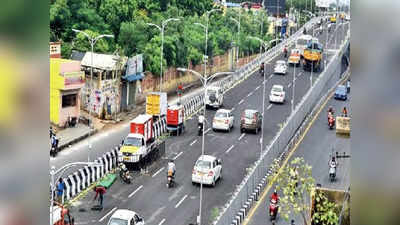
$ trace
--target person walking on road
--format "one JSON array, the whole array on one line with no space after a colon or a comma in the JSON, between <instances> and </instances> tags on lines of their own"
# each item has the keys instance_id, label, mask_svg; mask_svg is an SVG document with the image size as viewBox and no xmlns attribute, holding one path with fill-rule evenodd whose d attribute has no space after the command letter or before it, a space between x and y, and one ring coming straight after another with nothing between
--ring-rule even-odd
<instances>
[{"instance_id":1,"label":"person walking on road","mask_svg":"<svg viewBox=\"0 0 400 225\"><path fill-rule=\"evenodd\" d=\"M93 200L96 200L97 196L99 196L99 199L98 199L101 210L103 207L103 203L104 195L106 192L106 191L105 187L101 186L97 186L93 188L95 189L93 190L97 193L96 194Z\"/></svg>"},{"instance_id":2,"label":"person walking on road","mask_svg":"<svg viewBox=\"0 0 400 225\"><path fill-rule=\"evenodd\" d=\"M59 178L59 181L57 185L57 202L61 204L63 203L63 195L65 188L65 184L62 178Z\"/></svg>"}]
</instances>

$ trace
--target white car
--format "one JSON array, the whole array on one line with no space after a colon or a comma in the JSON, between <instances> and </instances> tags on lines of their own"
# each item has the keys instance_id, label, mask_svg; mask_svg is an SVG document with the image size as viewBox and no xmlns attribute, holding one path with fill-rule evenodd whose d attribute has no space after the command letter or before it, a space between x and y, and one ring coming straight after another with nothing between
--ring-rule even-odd
<instances>
[{"instance_id":1,"label":"white car","mask_svg":"<svg viewBox=\"0 0 400 225\"><path fill-rule=\"evenodd\" d=\"M270 103L271 102L280 103L284 103L285 99L285 93L284 89L282 85L273 85L269 98Z\"/></svg>"},{"instance_id":2,"label":"white car","mask_svg":"<svg viewBox=\"0 0 400 225\"><path fill-rule=\"evenodd\" d=\"M274 69L274 73L277 74L286 74L287 70L287 66L286 62L282 60L278 60L275 65Z\"/></svg>"},{"instance_id":3,"label":"white car","mask_svg":"<svg viewBox=\"0 0 400 225\"><path fill-rule=\"evenodd\" d=\"M220 130L225 130L229 132L233 128L234 124L234 117L231 111L232 110L224 109L219 109L216 113L213 120L212 125L212 127L213 131Z\"/></svg>"},{"instance_id":4,"label":"white car","mask_svg":"<svg viewBox=\"0 0 400 225\"><path fill-rule=\"evenodd\" d=\"M203 155L199 157L199 158L196 162L193 169L192 174L192 184L200 183L215 186L216 182L218 179L222 179L222 164L221 160L211 155Z\"/></svg>"},{"instance_id":5,"label":"white car","mask_svg":"<svg viewBox=\"0 0 400 225\"><path fill-rule=\"evenodd\" d=\"M108 225L145 225L144 219L140 217L136 212L126 209L117 209L110 218L107 224Z\"/></svg>"}]
</instances>

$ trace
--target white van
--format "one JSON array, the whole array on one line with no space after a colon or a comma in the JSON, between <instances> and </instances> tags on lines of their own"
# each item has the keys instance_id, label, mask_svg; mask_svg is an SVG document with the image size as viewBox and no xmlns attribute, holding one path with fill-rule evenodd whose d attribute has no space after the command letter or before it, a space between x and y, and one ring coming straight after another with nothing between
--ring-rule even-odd
<instances>
[{"instance_id":1,"label":"white van","mask_svg":"<svg viewBox=\"0 0 400 225\"><path fill-rule=\"evenodd\" d=\"M223 92L221 88L222 87L214 86L210 86L212 87L208 87L206 91L206 100L205 98L206 103L206 107L220 108L222 106L223 102Z\"/></svg>"}]
</instances>

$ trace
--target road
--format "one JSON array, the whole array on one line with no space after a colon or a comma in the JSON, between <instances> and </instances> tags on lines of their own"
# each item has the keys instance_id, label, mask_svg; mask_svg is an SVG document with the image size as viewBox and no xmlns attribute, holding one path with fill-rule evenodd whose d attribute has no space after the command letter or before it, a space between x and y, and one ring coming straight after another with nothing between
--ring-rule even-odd
<instances>
[{"instance_id":1,"label":"road","mask_svg":"<svg viewBox=\"0 0 400 225\"><path fill-rule=\"evenodd\" d=\"M173 225L195 223L199 208L199 186L193 186L191 182L191 173L194 163L201 154L201 137L197 136L197 117L187 120L187 128L184 135L179 137L171 137L166 140L166 152L167 158L175 158L177 170L176 177L177 186L171 189L165 187L166 177L164 168L167 160L161 160L152 167L150 175L138 176L131 185L122 184L118 179L105 196L104 210L100 212L89 211L94 193L89 194L80 200L75 202L72 211L75 217L76 224L106 224L111 213L117 209L129 208L143 216L147 224L158 224ZM247 167L256 161L260 153L259 139L261 135L249 134L242 135L238 129L241 111L250 108L262 111L262 79L257 72L246 80L229 90L224 96L224 108L231 108L235 117L235 127L230 133L214 132L206 127L205 153L222 159L223 169L223 180L218 182L215 188L206 187L203 189L202 224L209 224L212 219L212 214L225 204L235 188L245 176ZM267 97L273 84L285 85L288 98L285 104L281 105L270 104L266 101L265 109L264 140L265 145L275 136L281 123L290 115L290 99L292 92L293 68L291 66L289 72L284 76L270 74L267 78L266 87ZM128 132L128 128L124 131L120 131L98 139L93 143L93 154L101 154L117 144ZM299 102L310 86L310 73L298 68L296 73L295 98L295 105ZM216 111L208 110L206 116L206 121L211 121ZM282 54L272 60L272 66L276 60L283 59ZM83 160L88 156L83 152L80 156ZM333 48L332 39L327 48ZM328 61L332 56L332 52L328 52ZM313 73L313 78L317 77L320 73ZM321 42L325 42L324 37Z\"/></svg>"},{"instance_id":2,"label":"road","mask_svg":"<svg viewBox=\"0 0 400 225\"><path fill-rule=\"evenodd\" d=\"M338 161L339 165L337 171L337 178L335 182L330 182L328 174L328 166L329 156L332 151L344 152L348 155L351 155L350 138L336 135L336 131L328 129L327 120L327 111L329 106L332 106L336 112L340 112L345 105L351 118L351 110L350 105L351 97L346 101L339 101L331 98L327 103L313 123L310 129L293 154L291 158L299 157L303 157L306 163L312 166L312 175L316 182L326 188L345 190L350 187L350 158L340 158ZM248 221L243 224L248 225L273 224L269 220L268 212L269 208L269 196L273 193L273 188L271 188L265 198L254 206L256 210L253 214L249 214ZM289 222L279 217L275 224L280 225L289 224ZM295 215L295 221L299 221L297 224L301 223L302 219Z\"/></svg>"}]
</instances>

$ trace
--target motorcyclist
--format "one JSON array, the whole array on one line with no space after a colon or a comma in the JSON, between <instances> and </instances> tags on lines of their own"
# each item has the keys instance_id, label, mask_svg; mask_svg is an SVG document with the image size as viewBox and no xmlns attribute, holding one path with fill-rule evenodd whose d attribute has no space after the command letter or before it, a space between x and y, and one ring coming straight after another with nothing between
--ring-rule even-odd
<instances>
[{"instance_id":1,"label":"motorcyclist","mask_svg":"<svg viewBox=\"0 0 400 225\"><path fill-rule=\"evenodd\" d=\"M347 109L345 106L342 111L342 115L345 117L347 117Z\"/></svg>"},{"instance_id":2,"label":"motorcyclist","mask_svg":"<svg viewBox=\"0 0 400 225\"><path fill-rule=\"evenodd\" d=\"M334 156L332 156L330 161L329 162L329 166L333 168L336 168L337 166L336 157Z\"/></svg>"},{"instance_id":3,"label":"motorcyclist","mask_svg":"<svg viewBox=\"0 0 400 225\"><path fill-rule=\"evenodd\" d=\"M264 62L262 62L260 66L260 73L263 74L264 72Z\"/></svg>"},{"instance_id":4,"label":"motorcyclist","mask_svg":"<svg viewBox=\"0 0 400 225\"><path fill-rule=\"evenodd\" d=\"M274 190L273 194L271 195L270 200L275 200L276 203L278 203L279 199L279 197L277 193L277 190Z\"/></svg>"},{"instance_id":5,"label":"motorcyclist","mask_svg":"<svg viewBox=\"0 0 400 225\"><path fill-rule=\"evenodd\" d=\"M168 163L168 170L166 171L170 172L171 171L172 173L173 178L175 175L176 169L175 165L174 160L171 159Z\"/></svg>"},{"instance_id":6,"label":"motorcyclist","mask_svg":"<svg viewBox=\"0 0 400 225\"><path fill-rule=\"evenodd\" d=\"M287 58L288 52L287 45L285 45L283 51L284 53L284 57Z\"/></svg>"}]
</instances>

